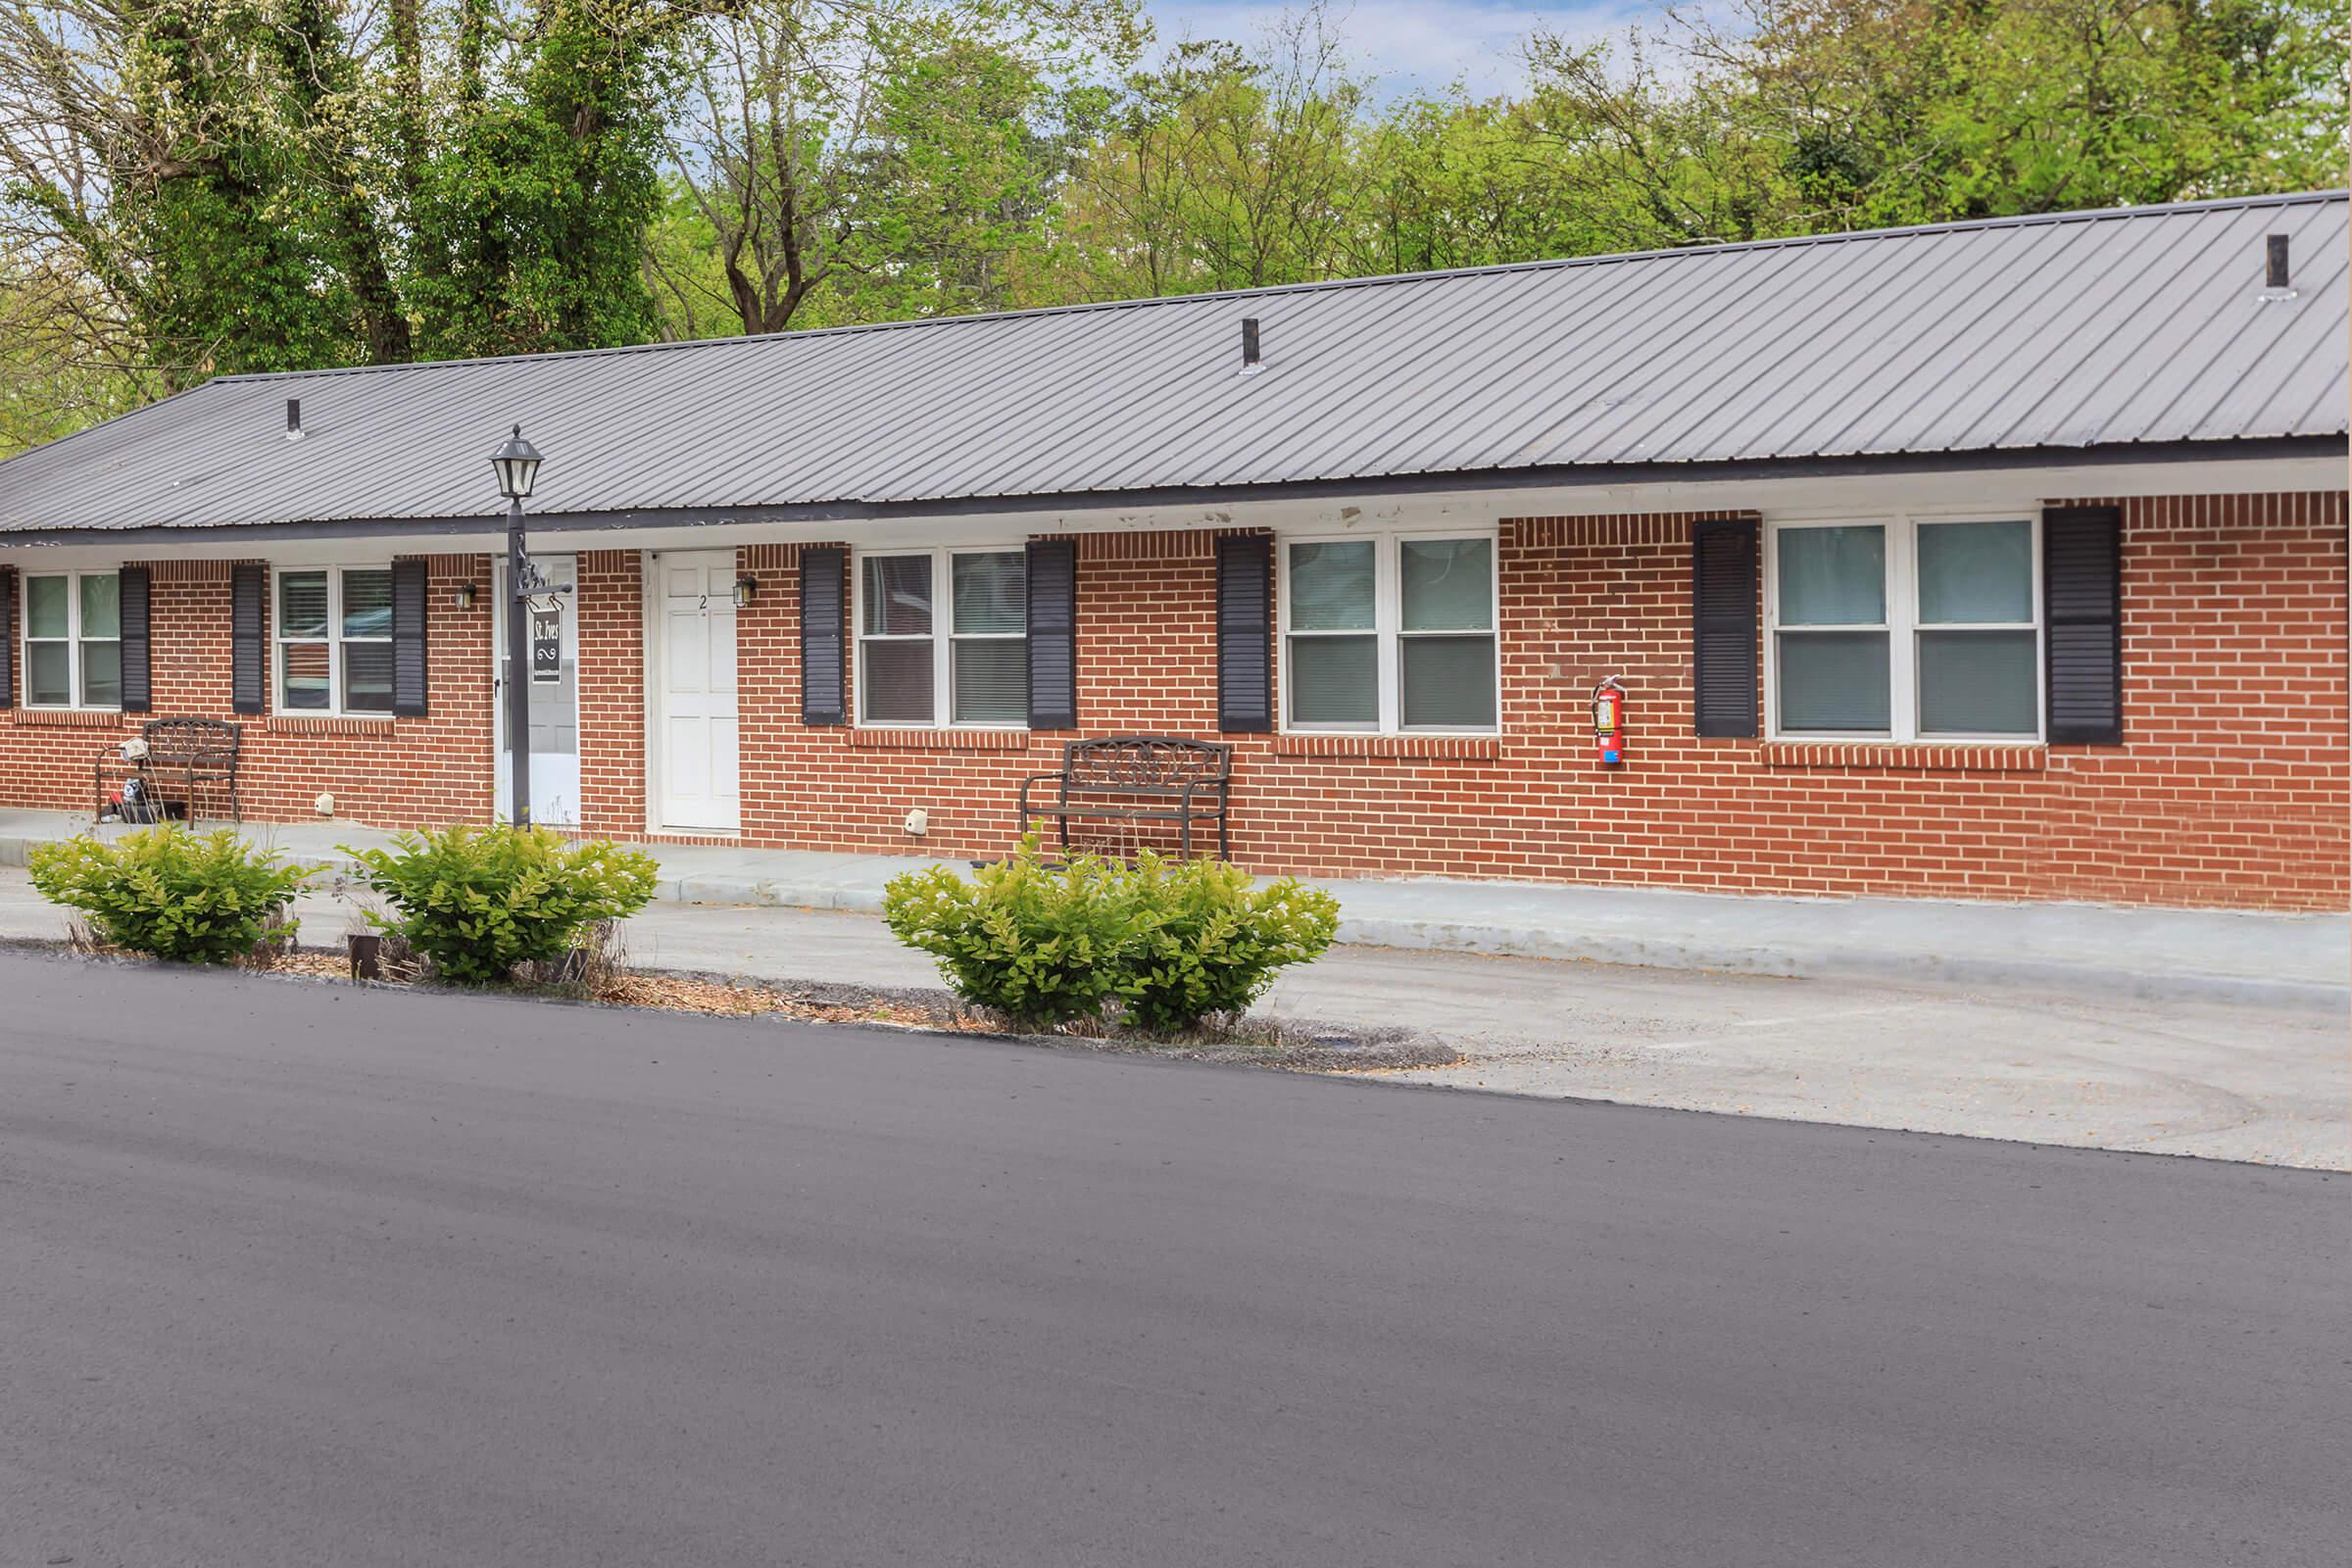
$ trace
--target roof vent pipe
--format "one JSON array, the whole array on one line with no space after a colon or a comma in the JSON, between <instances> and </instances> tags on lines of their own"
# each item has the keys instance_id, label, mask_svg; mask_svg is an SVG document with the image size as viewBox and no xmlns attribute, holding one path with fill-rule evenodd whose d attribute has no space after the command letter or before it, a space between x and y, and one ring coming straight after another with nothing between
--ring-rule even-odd
<instances>
[{"instance_id":1,"label":"roof vent pipe","mask_svg":"<svg viewBox=\"0 0 2352 1568\"><path fill-rule=\"evenodd\" d=\"M2289 236L2282 234L2272 234L2267 237L2267 266L2266 286L2277 291L2290 288L2289 249Z\"/></svg>"},{"instance_id":2,"label":"roof vent pipe","mask_svg":"<svg viewBox=\"0 0 2352 1568\"><path fill-rule=\"evenodd\" d=\"M303 434L300 399L288 398L285 404L285 433L288 440L299 439Z\"/></svg>"},{"instance_id":3,"label":"roof vent pipe","mask_svg":"<svg viewBox=\"0 0 2352 1568\"><path fill-rule=\"evenodd\" d=\"M1245 318L1242 322L1242 373L1249 373L1260 368L1260 342L1259 319L1255 318Z\"/></svg>"}]
</instances>

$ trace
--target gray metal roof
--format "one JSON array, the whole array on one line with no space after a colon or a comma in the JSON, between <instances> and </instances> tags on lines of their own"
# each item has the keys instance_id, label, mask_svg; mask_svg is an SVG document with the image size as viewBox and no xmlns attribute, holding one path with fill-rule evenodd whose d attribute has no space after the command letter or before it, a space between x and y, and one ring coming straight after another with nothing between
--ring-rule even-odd
<instances>
[{"instance_id":1,"label":"gray metal roof","mask_svg":"<svg viewBox=\"0 0 2352 1568\"><path fill-rule=\"evenodd\" d=\"M883 510L1167 492L1210 494L1311 481L1395 484L1410 476L1613 473L1671 466L2343 436L2347 429L2347 202L2339 192L1976 222L624 350L219 379L0 465L0 530L31 531L475 518L498 509L485 459L515 420L549 457L531 510L540 515ZM2293 297L2265 297L2265 235L2290 235ZM1263 321L1263 370L1239 374L1242 318ZM301 399L305 436L284 439L286 398Z\"/></svg>"}]
</instances>

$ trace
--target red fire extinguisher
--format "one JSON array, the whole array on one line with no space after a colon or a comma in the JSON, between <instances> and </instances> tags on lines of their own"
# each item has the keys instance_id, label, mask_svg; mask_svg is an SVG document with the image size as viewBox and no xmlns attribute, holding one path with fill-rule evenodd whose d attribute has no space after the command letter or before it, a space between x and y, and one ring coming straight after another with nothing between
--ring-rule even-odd
<instances>
[{"instance_id":1,"label":"red fire extinguisher","mask_svg":"<svg viewBox=\"0 0 2352 1568\"><path fill-rule=\"evenodd\" d=\"M1605 766L1621 765L1624 758L1623 748L1625 686L1618 677L1610 676L1599 681L1594 688L1592 700L1593 726L1598 761Z\"/></svg>"}]
</instances>

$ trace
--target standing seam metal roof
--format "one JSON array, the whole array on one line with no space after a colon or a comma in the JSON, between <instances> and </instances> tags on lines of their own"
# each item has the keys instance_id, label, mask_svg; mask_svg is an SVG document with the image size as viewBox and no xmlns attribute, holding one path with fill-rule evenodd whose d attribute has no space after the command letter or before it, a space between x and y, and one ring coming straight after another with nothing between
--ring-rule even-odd
<instances>
[{"instance_id":1,"label":"standing seam metal roof","mask_svg":"<svg viewBox=\"0 0 2352 1568\"><path fill-rule=\"evenodd\" d=\"M0 532L458 519L491 510L482 459L516 420L549 456L533 510L564 514L1048 501L1331 481L1733 462L2093 448L2344 435L2352 388L2346 349L2347 197L2330 192L1992 220L582 353L220 378L0 465ZM2290 236L2292 295L2264 290L2265 235ZM1263 371L1238 374L1242 317L1263 322ZM304 438L283 437L285 398L302 399Z\"/></svg>"}]
</instances>

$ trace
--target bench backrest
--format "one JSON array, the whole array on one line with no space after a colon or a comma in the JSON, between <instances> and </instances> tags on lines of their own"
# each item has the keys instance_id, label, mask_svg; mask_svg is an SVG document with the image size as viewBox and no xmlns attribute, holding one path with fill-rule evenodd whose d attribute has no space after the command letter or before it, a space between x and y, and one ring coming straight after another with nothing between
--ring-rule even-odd
<instances>
[{"instance_id":1,"label":"bench backrest","mask_svg":"<svg viewBox=\"0 0 2352 1568\"><path fill-rule=\"evenodd\" d=\"M169 717L146 721L141 727L141 738L146 742L151 761L177 761L199 760L220 762L234 762L241 747L241 726L229 721L198 717Z\"/></svg>"},{"instance_id":2,"label":"bench backrest","mask_svg":"<svg viewBox=\"0 0 2352 1568\"><path fill-rule=\"evenodd\" d=\"M1229 778L1232 751L1229 745L1163 736L1125 736L1065 743L1063 772L1069 787L1119 790L1177 790L1186 786L1221 782Z\"/></svg>"}]
</instances>

